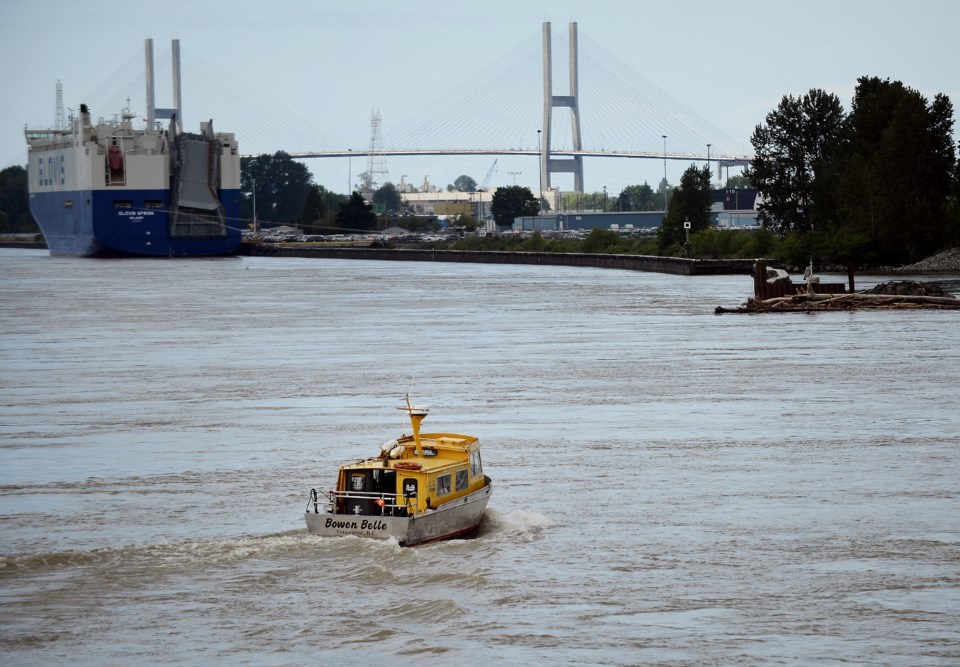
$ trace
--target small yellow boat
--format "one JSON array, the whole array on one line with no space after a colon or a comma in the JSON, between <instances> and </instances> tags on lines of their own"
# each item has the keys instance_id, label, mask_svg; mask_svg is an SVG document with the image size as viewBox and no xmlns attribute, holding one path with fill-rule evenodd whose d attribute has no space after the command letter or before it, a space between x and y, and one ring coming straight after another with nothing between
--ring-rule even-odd
<instances>
[{"instance_id":1,"label":"small yellow boat","mask_svg":"<svg viewBox=\"0 0 960 667\"><path fill-rule=\"evenodd\" d=\"M492 481L483 472L479 443L477 437L453 433L420 433L420 424L429 412L425 407L412 406L408 398L402 410L408 413L413 433L381 444L379 456L340 466L335 490L328 491L325 498L312 488L305 513L308 532L323 536L355 536L397 540L401 545L408 546L465 535L478 529L492 491Z\"/></svg>"}]
</instances>

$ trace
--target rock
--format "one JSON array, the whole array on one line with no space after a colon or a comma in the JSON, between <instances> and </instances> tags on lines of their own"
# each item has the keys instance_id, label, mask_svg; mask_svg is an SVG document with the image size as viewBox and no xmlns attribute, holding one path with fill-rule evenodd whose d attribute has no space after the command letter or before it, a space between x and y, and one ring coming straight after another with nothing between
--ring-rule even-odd
<instances>
[{"instance_id":1,"label":"rock","mask_svg":"<svg viewBox=\"0 0 960 667\"><path fill-rule=\"evenodd\" d=\"M765 275L766 283L771 284L783 283L787 284L791 283L791 279L786 270L767 266Z\"/></svg>"},{"instance_id":2,"label":"rock","mask_svg":"<svg viewBox=\"0 0 960 667\"><path fill-rule=\"evenodd\" d=\"M898 273L925 272L937 272L960 273L960 246L920 261L916 263L902 267L898 269Z\"/></svg>"},{"instance_id":3,"label":"rock","mask_svg":"<svg viewBox=\"0 0 960 667\"><path fill-rule=\"evenodd\" d=\"M904 280L899 280L879 284L870 289L862 292L866 294L873 294L902 296L906 295L913 296L933 296L938 297L951 296L949 293L945 292L939 284L935 282L927 282Z\"/></svg>"}]
</instances>

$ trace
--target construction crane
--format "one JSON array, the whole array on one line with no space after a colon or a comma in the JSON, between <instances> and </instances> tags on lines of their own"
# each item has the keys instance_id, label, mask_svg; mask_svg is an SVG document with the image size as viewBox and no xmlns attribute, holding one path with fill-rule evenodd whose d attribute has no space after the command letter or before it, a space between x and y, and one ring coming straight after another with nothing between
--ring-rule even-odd
<instances>
[{"instance_id":1,"label":"construction crane","mask_svg":"<svg viewBox=\"0 0 960 667\"><path fill-rule=\"evenodd\" d=\"M498 160L498 158L494 160L494 161L487 173L481 185L478 189L485 191L487 188L490 180L495 170Z\"/></svg>"}]
</instances>

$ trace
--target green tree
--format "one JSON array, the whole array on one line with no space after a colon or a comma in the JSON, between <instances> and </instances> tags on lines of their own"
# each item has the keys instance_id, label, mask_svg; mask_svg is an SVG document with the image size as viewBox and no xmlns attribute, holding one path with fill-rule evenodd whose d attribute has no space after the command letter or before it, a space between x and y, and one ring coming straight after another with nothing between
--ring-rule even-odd
<instances>
[{"instance_id":1,"label":"green tree","mask_svg":"<svg viewBox=\"0 0 960 667\"><path fill-rule=\"evenodd\" d=\"M620 252L620 246L621 240L619 234L615 231L598 228L593 228L583 241L581 245L581 252L597 254L615 254Z\"/></svg>"},{"instance_id":2,"label":"green tree","mask_svg":"<svg viewBox=\"0 0 960 667\"><path fill-rule=\"evenodd\" d=\"M355 230L368 230L376 228L377 217L372 208L363 198L359 192L353 192L348 200L340 206L336 216L336 226L341 228Z\"/></svg>"},{"instance_id":3,"label":"green tree","mask_svg":"<svg viewBox=\"0 0 960 667\"><path fill-rule=\"evenodd\" d=\"M28 191L27 170L21 166L11 166L0 171L0 212L6 214L0 220L0 231L12 233L39 233L40 231L29 210L29 198Z\"/></svg>"},{"instance_id":4,"label":"green tree","mask_svg":"<svg viewBox=\"0 0 960 667\"><path fill-rule=\"evenodd\" d=\"M951 195L948 202L947 219L947 244L956 247L960 247L960 144L958 144L957 158L953 174Z\"/></svg>"},{"instance_id":5,"label":"green tree","mask_svg":"<svg viewBox=\"0 0 960 667\"><path fill-rule=\"evenodd\" d=\"M591 193L574 193L562 195L562 208L569 211L582 211L599 210L603 208L604 200L604 195L602 191Z\"/></svg>"},{"instance_id":6,"label":"green tree","mask_svg":"<svg viewBox=\"0 0 960 667\"><path fill-rule=\"evenodd\" d=\"M856 246L865 246L872 260L893 264L915 261L939 250L950 240L947 203L950 195L956 156L952 134L954 110L948 97L938 93L931 103L917 91L899 82L870 77L860 77L848 122L848 139L840 172L839 199L844 202L843 217L846 238L854 240Z\"/></svg>"},{"instance_id":7,"label":"green tree","mask_svg":"<svg viewBox=\"0 0 960 667\"><path fill-rule=\"evenodd\" d=\"M536 199L528 187L518 186L499 187L492 197L490 210L497 225L503 227L512 225L514 218L522 216L530 216L537 215L539 211L539 205Z\"/></svg>"},{"instance_id":8,"label":"green tree","mask_svg":"<svg viewBox=\"0 0 960 667\"><path fill-rule=\"evenodd\" d=\"M737 189L750 188L754 187L751 182L748 176L742 175L736 175L728 177L725 188L728 189Z\"/></svg>"},{"instance_id":9,"label":"green tree","mask_svg":"<svg viewBox=\"0 0 960 667\"><path fill-rule=\"evenodd\" d=\"M474 179L467 175L460 175L448 189L448 191L453 190L463 192L475 192L477 189L477 184Z\"/></svg>"},{"instance_id":10,"label":"green tree","mask_svg":"<svg viewBox=\"0 0 960 667\"><path fill-rule=\"evenodd\" d=\"M372 199L373 203L382 207L384 212L388 214L400 211L402 200L400 193L391 182L387 182L373 193Z\"/></svg>"},{"instance_id":11,"label":"green tree","mask_svg":"<svg viewBox=\"0 0 960 667\"><path fill-rule=\"evenodd\" d=\"M680 184L671 194L668 212L658 232L658 240L662 251L672 245L684 242L686 237L684 222L688 220L691 224L691 234L708 229L710 225L710 211L712 197L710 179L710 168L690 165L681 176Z\"/></svg>"},{"instance_id":12,"label":"green tree","mask_svg":"<svg viewBox=\"0 0 960 667\"><path fill-rule=\"evenodd\" d=\"M295 223L302 215L306 198L312 182L312 176L305 165L296 161L283 151L279 151L272 156L264 154L251 158L241 158L241 188L244 193L252 193L254 180L256 184L256 194L257 216L261 222L274 223ZM253 196L245 195L242 207L244 217L253 218L252 202Z\"/></svg>"},{"instance_id":13,"label":"green tree","mask_svg":"<svg viewBox=\"0 0 960 667\"><path fill-rule=\"evenodd\" d=\"M654 193L653 203L653 210L659 210L663 211L667 209L667 205L672 197L673 189L665 178L659 180L657 192Z\"/></svg>"},{"instance_id":14,"label":"green tree","mask_svg":"<svg viewBox=\"0 0 960 667\"><path fill-rule=\"evenodd\" d=\"M806 232L832 219L834 213L831 195L835 188L835 174L834 155L840 149L845 117L840 99L819 89L812 89L802 97L784 96L776 109L766 115L766 125L758 125L750 139L756 155L744 174L761 192L764 198L758 208L758 217L766 225L770 225L782 235L790 231Z\"/></svg>"},{"instance_id":15,"label":"green tree","mask_svg":"<svg viewBox=\"0 0 960 667\"><path fill-rule=\"evenodd\" d=\"M643 185L634 185L628 186L622 190L617 199L617 209L620 211L646 211L653 210L654 193L652 188L645 181Z\"/></svg>"},{"instance_id":16,"label":"green tree","mask_svg":"<svg viewBox=\"0 0 960 667\"><path fill-rule=\"evenodd\" d=\"M330 226L332 215L328 193L322 185L313 184L308 189L301 215L298 221L301 227L313 233L318 233L325 227Z\"/></svg>"}]
</instances>

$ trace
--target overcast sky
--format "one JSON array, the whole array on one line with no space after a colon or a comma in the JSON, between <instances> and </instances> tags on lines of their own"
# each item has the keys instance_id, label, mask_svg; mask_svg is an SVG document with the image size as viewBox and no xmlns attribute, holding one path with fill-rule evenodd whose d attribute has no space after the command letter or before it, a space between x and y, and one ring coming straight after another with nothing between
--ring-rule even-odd
<instances>
[{"instance_id":1,"label":"overcast sky","mask_svg":"<svg viewBox=\"0 0 960 667\"><path fill-rule=\"evenodd\" d=\"M184 60L192 53L244 83L248 95L252 91L357 149L369 144L371 109L382 112L384 133L423 107L425 90L436 95L451 90L537 32L545 19L565 34L569 21L645 78L749 149L749 135L784 94L800 95L815 87L836 93L848 109L858 76L869 75L902 81L929 97L939 92L960 104L960 3L956 0L793 1L659 2L592 0L486 0L480 3L433 0L310 1L170 0L153 3L112 0L5 0L0 11L0 167L26 163L23 127L53 124L56 80L62 81L65 107L75 108L94 92L110 88L110 75L131 58L141 70L143 39L152 36L158 57L175 37L181 40ZM429 173L431 182L443 187L464 172L481 182L494 158L444 157L390 159L387 164L394 183L403 174L416 185ZM646 181L655 185L664 173L660 160L586 160L586 190L618 192L625 186ZM307 161L316 181L337 192L346 191L349 170L354 176L366 166L364 159ZM499 158L492 184L537 184L536 158ZM234 127L214 126L237 134L243 152L244 134L269 125L271 118L245 118ZM668 177L675 184L687 164L670 162ZM168 71L157 61L157 79L169 79ZM130 103L142 113L143 98ZM188 131L200 120L188 118ZM120 110L101 110L107 117Z\"/></svg>"}]
</instances>

